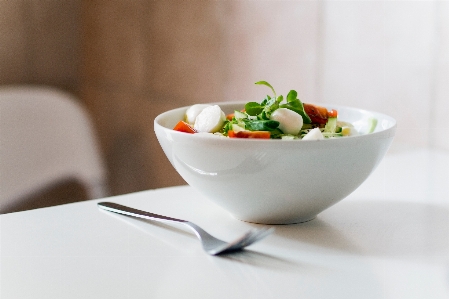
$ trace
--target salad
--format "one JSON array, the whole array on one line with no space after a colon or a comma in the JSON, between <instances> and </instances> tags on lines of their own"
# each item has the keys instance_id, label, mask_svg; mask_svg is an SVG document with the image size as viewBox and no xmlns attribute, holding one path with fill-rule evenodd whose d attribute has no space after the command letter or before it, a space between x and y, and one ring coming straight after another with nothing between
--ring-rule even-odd
<instances>
[{"instance_id":1,"label":"salad","mask_svg":"<svg viewBox=\"0 0 449 299\"><path fill-rule=\"evenodd\" d=\"M301 102L298 98L296 90L290 90L285 99L282 95L277 95L273 87L267 81L259 81L254 84L268 86L274 95L268 95L260 102L247 102L242 109L226 116L218 105L198 104L192 106L187 109L184 119L177 123L173 130L194 134L199 133L209 133L230 138L251 138L297 140L317 140L329 138L337 138L359 134L352 124L338 120L338 113L335 109L330 110L321 106ZM376 124L375 120L371 120L371 127L368 133L373 131Z\"/></svg>"}]
</instances>

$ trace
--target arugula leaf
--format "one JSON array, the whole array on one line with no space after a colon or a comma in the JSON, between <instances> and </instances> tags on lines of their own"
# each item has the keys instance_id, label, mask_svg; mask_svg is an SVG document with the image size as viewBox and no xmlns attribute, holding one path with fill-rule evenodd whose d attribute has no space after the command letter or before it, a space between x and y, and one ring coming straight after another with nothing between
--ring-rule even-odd
<instances>
[{"instance_id":1,"label":"arugula leaf","mask_svg":"<svg viewBox=\"0 0 449 299\"><path fill-rule=\"evenodd\" d=\"M272 113L279 108L279 104L283 101L283 97L281 94L279 97L275 98L271 98L265 106L262 113L261 118L264 119L269 120Z\"/></svg>"},{"instance_id":2,"label":"arugula leaf","mask_svg":"<svg viewBox=\"0 0 449 299\"><path fill-rule=\"evenodd\" d=\"M278 128L277 129L270 131L271 135L271 139L281 139L283 135L284 136L285 136L283 132Z\"/></svg>"},{"instance_id":3,"label":"arugula leaf","mask_svg":"<svg viewBox=\"0 0 449 299\"><path fill-rule=\"evenodd\" d=\"M287 102L291 102L296 100L297 98L297 92L294 90L290 90L288 94L287 95Z\"/></svg>"},{"instance_id":4,"label":"arugula leaf","mask_svg":"<svg viewBox=\"0 0 449 299\"><path fill-rule=\"evenodd\" d=\"M271 100L271 98L268 94L265 99L264 97L264 99L261 103L261 104L259 105L264 106Z\"/></svg>"},{"instance_id":5,"label":"arugula leaf","mask_svg":"<svg viewBox=\"0 0 449 299\"><path fill-rule=\"evenodd\" d=\"M276 97L276 93L274 89L268 82L264 81L259 81L255 83L255 84L259 85L263 85L267 86L273 91L274 97L275 99Z\"/></svg>"},{"instance_id":6,"label":"arugula leaf","mask_svg":"<svg viewBox=\"0 0 449 299\"><path fill-rule=\"evenodd\" d=\"M252 131L272 131L278 128L279 124L281 124L277 121L271 120L243 120L245 124L245 129Z\"/></svg>"},{"instance_id":7,"label":"arugula leaf","mask_svg":"<svg viewBox=\"0 0 449 299\"><path fill-rule=\"evenodd\" d=\"M260 114L264 110L264 106L256 102L248 102L245 106L245 111L248 115L252 116L256 116Z\"/></svg>"}]
</instances>

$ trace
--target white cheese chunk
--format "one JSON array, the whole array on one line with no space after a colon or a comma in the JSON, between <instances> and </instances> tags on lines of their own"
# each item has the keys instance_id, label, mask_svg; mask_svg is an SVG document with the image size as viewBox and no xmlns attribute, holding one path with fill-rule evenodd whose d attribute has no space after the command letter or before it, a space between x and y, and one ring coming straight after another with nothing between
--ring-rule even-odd
<instances>
[{"instance_id":1,"label":"white cheese chunk","mask_svg":"<svg viewBox=\"0 0 449 299\"><path fill-rule=\"evenodd\" d=\"M270 119L280 122L279 129L285 134L298 135L303 125L303 121L302 116L295 112L289 109L285 108L280 108L271 113Z\"/></svg>"},{"instance_id":2,"label":"white cheese chunk","mask_svg":"<svg viewBox=\"0 0 449 299\"><path fill-rule=\"evenodd\" d=\"M196 118L201 112L204 108L210 107L212 105L204 104L195 104L188 108L186 112L185 117L186 122L192 125L194 125Z\"/></svg>"},{"instance_id":3,"label":"white cheese chunk","mask_svg":"<svg viewBox=\"0 0 449 299\"><path fill-rule=\"evenodd\" d=\"M224 124L226 117L224 113L218 105L214 105L205 108L199 113L195 120L194 129L200 132L205 132L212 133L216 132L220 130Z\"/></svg>"},{"instance_id":4,"label":"white cheese chunk","mask_svg":"<svg viewBox=\"0 0 449 299\"><path fill-rule=\"evenodd\" d=\"M319 128L314 128L301 139L304 140L320 140L324 139L324 137Z\"/></svg>"}]
</instances>

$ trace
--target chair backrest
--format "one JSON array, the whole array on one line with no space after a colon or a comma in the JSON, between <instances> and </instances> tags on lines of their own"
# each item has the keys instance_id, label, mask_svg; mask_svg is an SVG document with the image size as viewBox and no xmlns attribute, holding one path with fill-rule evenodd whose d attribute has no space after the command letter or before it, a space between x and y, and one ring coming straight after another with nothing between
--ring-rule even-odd
<instances>
[{"instance_id":1,"label":"chair backrest","mask_svg":"<svg viewBox=\"0 0 449 299\"><path fill-rule=\"evenodd\" d=\"M106 174L91 122L88 115L76 98L69 94L53 88L38 86L5 86L0 88L0 210L17 201L62 180L71 179L76 180L85 187L87 194L90 199L103 197L107 195Z\"/></svg>"}]
</instances>

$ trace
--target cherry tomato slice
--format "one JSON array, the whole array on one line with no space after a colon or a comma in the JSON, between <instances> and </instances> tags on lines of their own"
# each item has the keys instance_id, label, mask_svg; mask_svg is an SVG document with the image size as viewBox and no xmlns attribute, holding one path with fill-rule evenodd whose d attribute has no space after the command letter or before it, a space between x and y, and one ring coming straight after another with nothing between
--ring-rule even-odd
<instances>
[{"instance_id":1,"label":"cherry tomato slice","mask_svg":"<svg viewBox=\"0 0 449 299\"><path fill-rule=\"evenodd\" d=\"M338 114L337 110L333 109L329 111L328 112L328 117L331 118L335 118L339 115Z\"/></svg>"},{"instance_id":2,"label":"cherry tomato slice","mask_svg":"<svg viewBox=\"0 0 449 299\"><path fill-rule=\"evenodd\" d=\"M232 121L233 117L234 117L234 113L232 113L227 115L226 116L227 120Z\"/></svg>"},{"instance_id":3,"label":"cherry tomato slice","mask_svg":"<svg viewBox=\"0 0 449 299\"><path fill-rule=\"evenodd\" d=\"M192 133L190 134L196 133L196 131L192 126L185 122L181 120L182 121L179 121L173 129L174 130L187 133Z\"/></svg>"},{"instance_id":4,"label":"cherry tomato slice","mask_svg":"<svg viewBox=\"0 0 449 299\"><path fill-rule=\"evenodd\" d=\"M310 118L312 123L319 124L326 124L328 117L328 112L326 108L321 106L310 104L304 103L304 110Z\"/></svg>"}]
</instances>

